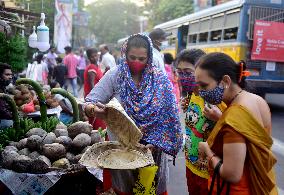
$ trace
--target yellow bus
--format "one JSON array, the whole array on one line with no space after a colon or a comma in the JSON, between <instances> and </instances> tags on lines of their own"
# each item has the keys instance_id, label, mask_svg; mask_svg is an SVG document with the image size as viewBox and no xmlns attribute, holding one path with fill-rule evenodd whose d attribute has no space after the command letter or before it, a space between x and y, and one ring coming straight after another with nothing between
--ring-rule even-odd
<instances>
[{"instance_id":1,"label":"yellow bus","mask_svg":"<svg viewBox=\"0 0 284 195\"><path fill-rule=\"evenodd\" d=\"M228 54L237 62L244 59L247 63L248 68L252 74L248 79L250 87L254 88L256 92L262 95L266 93L284 93L284 63L277 61L272 62L274 64L274 71L269 70L267 67L271 62L256 60L251 60L251 53L253 41L253 35L254 25L256 20L274 21L279 22L284 22L284 1L258 0L233 0L226 3L222 4L179 18L158 25L153 28L160 28L168 32L172 32L172 36L168 40L170 44L163 52L169 52L175 54L175 55L184 48L198 48L202 49L206 52L222 52Z\"/></svg>"}]
</instances>

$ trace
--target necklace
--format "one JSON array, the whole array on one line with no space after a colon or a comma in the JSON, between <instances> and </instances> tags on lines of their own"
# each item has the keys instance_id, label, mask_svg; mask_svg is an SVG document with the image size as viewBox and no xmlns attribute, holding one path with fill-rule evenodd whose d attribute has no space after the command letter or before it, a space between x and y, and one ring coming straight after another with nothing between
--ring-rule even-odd
<instances>
[{"instance_id":1,"label":"necklace","mask_svg":"<svg viewBox=\"0 0 284 195\"><path fill-rule=\"evenodd\" d=\"M238 97L238 95L242 93L244 91L242 90L241 90L231 99L230 104Z\"/></svg>"}]
</instances>

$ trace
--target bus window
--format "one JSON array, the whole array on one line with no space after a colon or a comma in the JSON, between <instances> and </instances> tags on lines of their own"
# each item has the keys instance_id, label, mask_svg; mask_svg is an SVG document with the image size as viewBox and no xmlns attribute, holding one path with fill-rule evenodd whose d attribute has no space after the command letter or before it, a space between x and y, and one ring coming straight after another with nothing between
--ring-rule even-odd
<instances>
[{"instance_id":1,"label":"bus window","mask_svg":"<svg viewBox=\"0 0 284 195\"><path fill-rule=\"evenodd\" d=\"M210 41L220 41L222 36L222 30L215 30L217 31L212 31L210 37Z\"/></svg>"},{"instance_id":2,"label":"bus window","mask_svg":"<svg viewBox=\"0 0 284 195\"><path fill-rule=\"evenodd\" d=\"M236 27L234 28L225 29L224 31L224 40L235 40L237 39L238 27Z\"/></svg>"},{"instance_id":3,"label":"bus window","mask_svg":"<svg viewBox=\"0 0 284 195\"><path fill-rule=\"evenodd\" d=\"M176 42L176 38L172 37L168 39L169 46L174 47L175 47Z\"/></svg>"},{"instance_id":4,"label":"bus window","mask_svg":"<svg viewBox=\"0 0 284 195\"><path fill-rule=\"evenodd\" d=\"M197 43L197 34L192 34L194 35L189 35L189 43Z\"/></svg>"},{"instance_id":5,"label":"bus window","mask_svg":"<svg viewBox=\"0 0 284 195\"><path fill-rule=\"evenodd\" d=\"M202 43L209 41L208 40L208 32L203 32L205 33L200 33L199 36L199 42Z\"/></svg>"}]
</instances>

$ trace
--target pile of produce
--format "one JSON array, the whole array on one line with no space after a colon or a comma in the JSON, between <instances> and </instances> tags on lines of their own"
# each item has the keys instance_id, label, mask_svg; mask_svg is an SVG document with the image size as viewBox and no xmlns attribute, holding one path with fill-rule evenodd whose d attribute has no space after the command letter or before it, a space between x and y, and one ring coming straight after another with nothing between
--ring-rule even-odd
<instances>
[{"instance_id":1,"label":"pile of produce","mask_svg":"<svg viewBox=\"0 0 284 195\"><path fill-rule=\"evenodd\" d=\"M19 172L34 173L45 173L51 170L58 169L66 169L73 164L77 164L83 154L91 145L102 141L100 132L92 129L92 126L88 123L79 121L69 126L68 128L62 124L58 124L55 130L48 133L44 130L40 128L35 128L31 129L26 133L25 137L18 142L11 142L2 152L0 161L2 167Z\"/></svg>"},{"instance_id":2,"label":"pile of produce","mask_svg":"<svg viewBox=\"0 0 284 195\"><path fill-rule=\"evenodd\" d=\"M14 99L16 103L17 106L20 107L25 104L30 103L33 98L32 92L29 89L26 85L19 85L15 87L16 88L12 90L13 96L14 94Z\"/></svg>"},{"instance_id":3,"label":"pile of produce","mask_svg":"<svg viewBox=\"0 0 284 195\"><path fill-rule=\"evenodd\" d=\"M31 102L32 101L33 101L34 109L35 107L34 111L39 111L40 109L39 101L34 90L29 88L27 85L19 85L12 89L11 91L14 96L14 101L15 99L16 104L19 108L19 110L22 110L22 106ZM50 91L46 91L42 94L45 96L47 108L55 108L59 106L59 102L54 99L54 95L52 95Z\"/></svg>"},{"instance_id":4,"label":"pile of produce","mask_svg":"<svg viewBox=\"0 0 284 195\"><path fill-rule=\"evenodd\" d=\"M59 105L58 101L55 100L53 95L52 95L50 91L46 91L45 93L44 91L44 95L46 99L46 104L48 108L55 108L59 106Z\"/></svg>"}]
</instances>

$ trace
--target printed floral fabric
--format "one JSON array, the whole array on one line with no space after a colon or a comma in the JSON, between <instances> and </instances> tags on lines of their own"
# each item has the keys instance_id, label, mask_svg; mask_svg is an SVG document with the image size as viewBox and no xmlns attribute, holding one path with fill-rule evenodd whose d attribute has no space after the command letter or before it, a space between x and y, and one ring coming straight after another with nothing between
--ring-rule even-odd
<instances>
[{"instance_id":1,"label":"printed floral fabric","mask_svg":"<svg viewBox=\"0 0 284 195\"><path fill-rule=\"evenodd\" d=\"M181 127L178 110L172 90L172 86L167 76L160 71L153 63L153 48L151 40L147 35L141 34L137 34L131 36L124 44L122 51L123 62L118 66L119 74L117 83L118 82L122 104L128 114L135 122L139 127L143 133L143 137L142 140L159 148L164 152L173 156L176 156L182 145L182 140ZM139 36L146 40L149 44L148 55L148 62L142 76L142 80L138 88L134 83L126 59L126 53L128 42L133 36Z\"/></svg>"}]
</instances>

